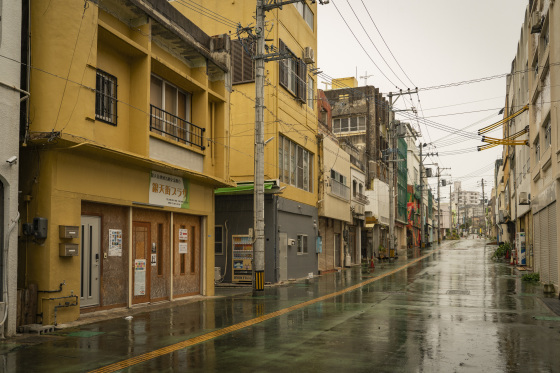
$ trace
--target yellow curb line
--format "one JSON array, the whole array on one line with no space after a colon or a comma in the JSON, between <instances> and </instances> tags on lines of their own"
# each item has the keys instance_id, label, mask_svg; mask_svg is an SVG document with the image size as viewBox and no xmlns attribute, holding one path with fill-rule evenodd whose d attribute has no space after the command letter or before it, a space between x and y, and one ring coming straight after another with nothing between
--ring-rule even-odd
<instances>
[{"instance_id":1,"label":"yellow curb line","mask_svg":"<svg viewBox=\"0 0 560 373\"><path fill-rule=\"evenodd\" d=\"M416 263L441 250L441 247L414 260L407 264L386 273L349 287L334 293L328 294L296 305L242 322L211 332L165 347L149 352L91 371L97 373L105 373L114 372L167 354L201 343L205 342L230 333L268 320L307 306L350 292L373 282L394 274Z\"/></svg>"}]
</instances>

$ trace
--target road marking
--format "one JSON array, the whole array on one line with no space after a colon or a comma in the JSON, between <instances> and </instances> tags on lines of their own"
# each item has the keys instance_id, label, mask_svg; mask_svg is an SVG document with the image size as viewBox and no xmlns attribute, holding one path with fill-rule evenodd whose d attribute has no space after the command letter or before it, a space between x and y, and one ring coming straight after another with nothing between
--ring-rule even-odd
<instances>
[{"instance_id":1,"label":"road marking","mask_svg":"<svg viewBox=\"0 0 560 373\"><path fill-rule=\"evenodd\" d=\"M191 346L202 343L247 327L278 317L298 309L347 293L394 274L428 257L441 250L441 247L406 264L391 271L362 282L349 287L334 293L329 294L286 308L242 322L180 342L146 353L91 371L97 373L106 373L113 372L160 357Z\"/></svg>"}]
</instances>

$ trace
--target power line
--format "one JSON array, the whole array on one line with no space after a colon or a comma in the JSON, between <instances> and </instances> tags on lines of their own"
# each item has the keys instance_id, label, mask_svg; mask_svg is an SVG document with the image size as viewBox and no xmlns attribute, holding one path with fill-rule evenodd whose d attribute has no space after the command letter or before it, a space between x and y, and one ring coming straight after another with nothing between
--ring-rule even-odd
<instances>
[{"instance_id":1,"label":"power line","mask_svg":"<svg viewBox=\"0 0 560 373\"><path fill-rule=\"evenodd\" d=\"M378 53L389 69L401 83L405 86L407 86L407 84L403 82L400 78L394 71L385 59L375 44L364 26L356 13L348 0L347 0L348 4L348 5L358 21L358 22L364 31L366 35L375 49Z\"/></svg>"},{"instance_id":2,"label":"power line","mask_svg":"<svg viewBox=\"0 0 560 373\"><path fill-rule=\"evenodd\" d=\"M335 7L335 8L353 36L363 50L374 65L389 82L398 89L398 88L385 74L374 61L365 48L359 40L346 20L338 8L333 0L331 2Z\"/></svg>"},{"instance_id":3,"label":"power line","mask_svg":"<svg viewBox=\"0 0 560 373\"><path fill-rule=\"evenodd\" d=\"M361 0L362 4L366 10L366 11L368 15L384 43L393 58L403 73L412 84L412 86L416 86L415 85L409 77L401 66L389 47L386 42L379 30L370 13L368 9L363 0Z\"/></svg>"}]
</instances>

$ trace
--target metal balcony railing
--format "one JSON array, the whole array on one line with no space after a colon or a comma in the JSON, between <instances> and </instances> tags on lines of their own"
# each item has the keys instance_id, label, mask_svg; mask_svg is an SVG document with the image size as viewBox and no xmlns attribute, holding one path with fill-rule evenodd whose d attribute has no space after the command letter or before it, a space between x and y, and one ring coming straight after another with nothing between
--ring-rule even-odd
<instances>
[{"instance_id":1,"label":"metal balcony railing","mask_svg":"<svg viewBox=\"0 0 560 373\"><path fill-rule=\"evenodd\" d=\"M354 198L356 201L365 205L367 205L369 204L369 200L368 197L360 193L356 193L354 197Z\"/></svg>"},{"instance_id":2,"label":"metal balcony railing","mask_svg":"<svg viewBox=\"0 0 560 373\"><path fill-rule=\"evenodd\" d=\"M190 144L204 150L204 135L205 129L197 126L187 121L161 109L153 105L150 105L150 112L151 116L150 127L150 131L162 135L166 137L170 137L183 144Z\"/></svg>"},{"instance_id":3,"label":"metal balcony railing","mask_svg":"<svg viewBox=\"0 0 560 373\"><path fill-rule=\"evenodd\" d=\"M331 193L337 196L345 199L349 199L350 195L350 188L347 186L334 179L330 179Z\"/></svg>"}]
</instances>

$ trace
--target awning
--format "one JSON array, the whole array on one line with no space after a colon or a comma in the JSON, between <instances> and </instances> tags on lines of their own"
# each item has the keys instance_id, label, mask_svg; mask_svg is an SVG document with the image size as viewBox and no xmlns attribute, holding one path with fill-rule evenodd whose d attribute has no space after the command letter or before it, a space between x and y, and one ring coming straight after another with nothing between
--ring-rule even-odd
<instances>
[{"instance_id":1,"label":"awning","mask_svg":"<svg viewBox=\"0 0 560 373\"><path fill-rule=\"evenodd\" d=\"M239 182L236 187L219 188L215 190L215 195L244 195L253 194L254 190L254 182ZM270 180L264 182L264 190L265 194L276 194L280 193L285 188L280 188L278 180Z\"/></svg>"}]
</instances>

